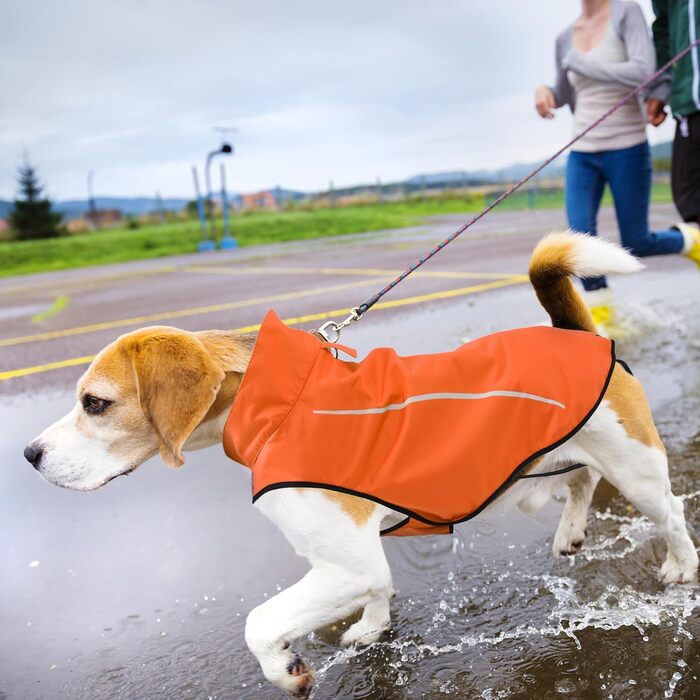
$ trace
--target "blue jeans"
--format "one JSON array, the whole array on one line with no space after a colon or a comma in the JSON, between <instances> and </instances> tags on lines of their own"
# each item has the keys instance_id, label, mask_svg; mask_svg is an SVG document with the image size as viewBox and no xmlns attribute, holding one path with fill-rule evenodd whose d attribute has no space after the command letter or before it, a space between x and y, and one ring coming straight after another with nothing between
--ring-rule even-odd
<instances>
[{"instance_id":1,"label":"blue jeans","mask_svg":"<svg viewBox=\"0 0 700 700\"><path fill-rule=\"evenodd\" d=\"M569 228L593 235L597 234L597 216L606 183L610 186L616 213L622 245L635 255L640 257L681 252L684 242L682 234L676 230L649 232L648 214L651 186L651 161L649 145L645 143L622 149L594 152L570 151L567 166L565 196ZM608 286L605 276L582 279L583 287L589 291Z\"/></svg>"}]
</instances>

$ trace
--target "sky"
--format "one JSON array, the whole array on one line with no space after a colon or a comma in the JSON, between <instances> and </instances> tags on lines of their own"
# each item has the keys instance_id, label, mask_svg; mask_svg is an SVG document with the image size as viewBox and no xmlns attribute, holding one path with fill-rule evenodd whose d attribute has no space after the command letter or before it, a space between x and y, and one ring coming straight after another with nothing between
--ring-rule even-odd
<instances>
[{"instance_id":1,"label":"sky","mask_svg":"<svg viewBox=\"0 0 700 700\"><path fill-rule=\"evenodd\" d=\"M27 152L52 198L86 198L86 173L93 168L96 195L193 197L191 165L202 170L206 153L221 144L216 126L236 127L234 155L226 159L228 190L247 192L277 186L308 191L367 182L400 180L423 172L491 168L543 159L567 140L572 126L568 109L559 110L554 120L540 120L533 108L534 86L554 80L554 37L580 13L580 0L355 0L349 2L306 0L4 0L0 30L0 198L9 199L16 193L16 168ZM652 143L672 138L672 124L649 133ZM651 0L639 2L651 22Z\"/></svg>"}]
</instances>

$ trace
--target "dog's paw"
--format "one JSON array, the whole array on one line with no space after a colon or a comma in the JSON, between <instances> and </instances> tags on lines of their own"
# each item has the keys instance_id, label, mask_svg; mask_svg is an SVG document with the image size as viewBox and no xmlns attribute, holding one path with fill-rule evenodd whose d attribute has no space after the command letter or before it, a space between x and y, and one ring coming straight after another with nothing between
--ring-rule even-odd
<instances>
[{"instance_id":1,"label":"dog's paw","mask_svg":"<svg viewBox=\"0 0 700 700\"><path fill-rule=\"evenodd\" d=\"M587 533L586 529L575 524L570 523L565 526L560 525L554 538L552 547L554 556L568 556L577 554L582 548Z\"/></svg>"},{"instance_id":2,"label":"dog's paw","mask_svg":"<svg viewBox=\"0 0 700 700\"><path fill-rule=\"evenodd\" d=\"M658 577L663 584L680 583L692 583L697 581L698 578L697 561L681 563L674 557L669 555L659 570Z\"/></svg>"},{"instance_id":3,"label":"dog's paw","mask_svg":"<svg viewBox=\"0 0 700 700\"><path fill-rule=\"evenodd\" d=\"M370 624L363 619L361 619L352 625L342 636L340 640L341 645L347 647L354 645L361 646L367 646L378 640L386 629L388 629L389 624L383 625Z\"/></svg>"},{"instance_id":4,"label":"dog's paw","mask_svg":"<svg viewBox=\"0 0 700 700\"><path fill-rule=\"evenodd\" d=\"M289 691L293 697L305 699L310 696L314 683L314 672L297 653L293 653L292 657L287 666L287 673L292 677L293 681L292 686Z\"/></svg>"}]
</instances>

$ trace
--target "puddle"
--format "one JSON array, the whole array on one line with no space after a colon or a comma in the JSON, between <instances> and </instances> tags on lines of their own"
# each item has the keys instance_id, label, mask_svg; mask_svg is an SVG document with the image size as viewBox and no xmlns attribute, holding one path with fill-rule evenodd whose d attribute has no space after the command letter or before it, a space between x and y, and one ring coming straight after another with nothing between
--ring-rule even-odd
<instances>
[{"instance_id":1,"label":"puddle","mask_svg":"<svg viewBox=\"0 0 700 700\"><path fill-rule=\"evenodd\" d=\"M20 457L22 444L72 405L71 392L16 397L0 405L3 439L0 448L0 607L0 697L27 700L53 698L209 698L247 700L284 697L265 682L242 637L248 610L297 580L307 568L272 526L250 506L248 474L224 458L219 447L189 455L186 467L172 471L157 461L93 494L72 493L45 485ZM393 630L366 650L339 650L339 629L321 630L294 645L314 663L318 674L317 699L351 698L688 698L700 696L700 588L658 585L655 577L665 552L652 527L609 488L603 486L596 495L585 549L575 557L553 559L549 550L562 504L553 502L536 515L494 514L457 527L454 537L388 540L385 544L398 593L392 603ZM662 278L648 273L633 329L619 343L618 351L647 386L659 428L668 446L675 492L684 495L689 525L698 530L700 438L700 319L694 318L696 304L680 289L658 293ZM438 311L414 310L356 330L343 340L366 350L380 338L403 352L432 352L506 325L499 313L507 304L523 302L526 289L511 289L473 305L463 302L444 305ZM528 301L517 314L520 324L542 321L541 312ZM621 301L635 288L619 284Z\"/></svg>"}]
</instances>

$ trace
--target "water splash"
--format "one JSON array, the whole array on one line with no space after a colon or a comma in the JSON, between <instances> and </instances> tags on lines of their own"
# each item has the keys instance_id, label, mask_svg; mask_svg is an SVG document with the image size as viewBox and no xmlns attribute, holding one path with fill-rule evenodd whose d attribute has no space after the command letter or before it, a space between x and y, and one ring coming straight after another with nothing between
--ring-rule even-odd
<instances>
[{"instance_id":1,"label":"water splash","mask_svg":"<svg viewBox=\"0 0 700 700\"><path fill-rule=\"evenodd\" d=\"M629 585L608 584L603 591L587 600L585 586L570 577L550 574L533 574L515 569L492 571L494 580L500 582L510 579L534 598L542 599L543 593L551 595L555 605L538 621L529 621L495 633L466 634L451 642L442 644L422 641L419 636L397 640L379 641L367 647L344 649L333 654L317 671L320 682L333 666L347 664L359 657L384 652L395 659L386 664L395 671L397 684L407 683L406 671L423 659L464 652L469 649L497 647L507 641L537 637L546 638L567 637L573 641L577 649L581 649L580 635L587 630L611 631L627 627L634 628L646 642L649 627L673 628L674 637L694 638L687 623L695 611L700 610L700 587L672 585L659 592L639 591ZM604 536L577 556L589 561L620 559L635 551L654 533L653 525L644 517L621 515L607 510L594 514L597 520L618 526L617 531ZM436 632L445 631L447 625L464 624L467 618L461 603L468 602L455 571L449 571L443 588L438 586L429 590L441 593L426 630ZM664 697L672 697L682 673L677 670L671 678ZM499 697L499 691L493 688L485 688L481 697ZM685 501L700 497L700 490L680 496ZM686 662L679 660L679 667L683 669ZM416 603L411 599L407 602L413 607ZM460 605L453 603L459 597Z\"/></svg>"}]
</instances>

